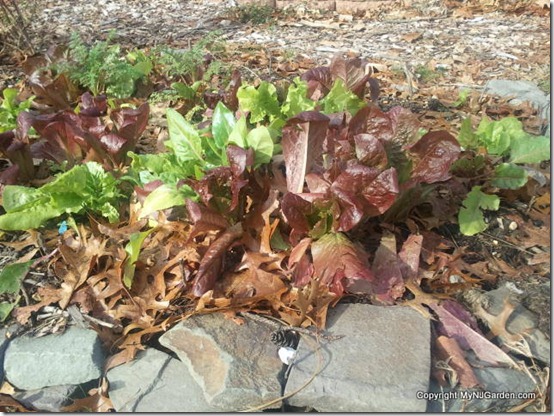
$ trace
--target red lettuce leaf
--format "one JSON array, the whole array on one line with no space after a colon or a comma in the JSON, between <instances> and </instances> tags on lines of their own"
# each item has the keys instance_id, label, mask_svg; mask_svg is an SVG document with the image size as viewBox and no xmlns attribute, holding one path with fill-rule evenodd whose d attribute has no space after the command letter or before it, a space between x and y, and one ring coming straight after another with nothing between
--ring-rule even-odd
<instances>
[{"instance_id":1,"label":"red lettuce leaf","mask_svg":"<svg viewBox=\"0 0 554 416\"><path fill-rule=\"evenodd\" d=\"M303 287L311 281L314 271L314 267L309 258L307 252L312 242L312 238L304 238L297 244L291 250L288 262L288 268L292 270L292 277L293 285L297 287Z\"/></svg>"},{"instance_id":2,"label":"red lettuce leaf","mask_svg":"<svg viewBox=\"0 0 554 416\"><path fill-rule=\"evenodd\" d=\"M237 223L223 232L210 246L202 258L192 286L192 291L195 296L199 297L208 291L214 288L217 277L220 276L223 269L225 256L227 251L233 242L241 237L243 233L243 229L241 223Z\"/></svg>"},{"instance_id":3,"label":"red lettuce leaf","mask_svg":"<svg viewBox=\"0 0 554 416\"><path fill-rule=\"evenodd\" d=\"M242 81L240 73L238 70L234 70L231 76L231 80L228 86L223 95L223 101L227 108L233 111L237 111L239 108L239 104L238 100L237 95L238 90L242 84Z\"/></svg>"},{"instance_id":4,"label":"red lettuce leaf","mask_svg":"<svg viewBox=\"0 0 554 416\"><path fill-rule=\"evenodd\" d=\"M316 101L328 94L332 87L334 81L330 71L329 67L317 67L309 70L302 75L301 79L307 82L308 86L307 96L311 99Z\"/></svg>"},{"instance_id":5,"label":"red lettuce leaf","mask_svg":"<svg viewBox=\"0 0 554 416\"><path fill-rule=\"evenodd\" d=\"M282 144L286 170L287 188L290 192L301 193L304 187L305 175L310 172L315 160L321 157L323 144L329 123L329 118L321 113L315 111L301 112L295 117L288 120L287 124L283 129Z\"/></svg>"},{"instance_id":6,"label":"red lettuce leaf","mask_svg":"<svg viewBox=\"0 0 554 416\"><path fill-rule=\"evenodd\" d=\"M26 112L21 113L18 117L16 133L17 137L26 139L32 126L42 138L31 146L31 151L34 157L55 160L58 164L68 160L69 167L84 160L92 160L102 163L107 170L118 166L126 161L128 151L133 150L137 143L138 139L145 129L148 121L149 107L147 103L142 104L138 109L117 109L112 111L110 115L111 123L105 123L103 115L107 109L106 100L104 96L93 97L88 92L81 97L81 110L79 114L69 110L47 115L37 115Z\"/></svg>"},{"instance_id":7,"label":"red lettuce leaf","mask_svg":"<svg viewBox=\"0 0 554 416\"><path fill-rule=\"evenodd\" d=\"M13 164L1 173L0 180L0 184L15 184L19 181L26 182L34 178L35 172L33 160L29 144L26 138L22 140L18 138L13 130L0 133L0 152L6 156L10 161Z\"/></svg>"},{"instance_id":8,"label":"red lettuce leaf","mask_svg":"<svg viewBox=\"0 0 554 416\"><path fill-rule=\"evenodd\" d=\"M371 168L357 163L351 163L336 179L331 186L331 191L339 204L342 208L339 221L339 231L347 231L351 229L359 223L365 215L370 217L379 215L385 212L393 203L398 193L398 184L395 169L391 168L384 171L375 168Z\"/></svg>"},{"instance_id":9,"label":"red lettuce leaf","mask_svg":"<svg viewBox=\"0 0 554 416\"><path fill-rule=\"evenodd\" d=\"M369 267L367 255L362 248L351 241L342 233L336 233L332 232L325 235L311 244L311 252L313 261L315 278L318 278L321 284L329 287L330 291L338 295L342 295L346 290L358 280L363 280L369 282L374 281L374 276Z\"/></svg>"},{"instance_id":10,"label":"red lettuce leaf","mask_svg":"<svg viewBox=\"0 0 554 416\"><path fill-rule=\"evenodd\" d=\"M306 234L312 229L308 220L308 216L312 214L312 204L300 196L290 192L285 194L281 202L281 208L282 212L293 231L299 234Z\"/></svg>"},{"instance_id":11,"label":"red lettuce leaf","mask_svg":"<svg viewBox=\"0 0 554 416\"><path fill-rule=\"evenodd\" d=\"M136 109L122 108L117 109L111 112L110 116L116 127L117 134L129 142L135 143L147 127L149 114L149 107L148 103L144 103Z\"/></svg>"},{"instance_id":12,"label":"red lettuce leaf","mask_svg":"<svg viewBox=\"0 0 554 416\"><path fill-rule=\"evenodd\" d=\"M365 92L365 88L370 76L369 72L366 73L367 62L359 58L353 58L346 60L339 55L336 55L333 59L330 65L330 71L334 80L339 79L343 80L346 87L361 99L363 99Z\"/></svg>"},{"instance_id":13,"label":"red lettuce leaf","mask_svg":"<svg viewBox=\"0 0 554 416\"><path fill-rule=\"evenodd\" d=\"M186 207L189 219L193 225L190 232L189 241L195 238L197 235L216 230L224 230L230 226L228 220L222 215L214 211L202 204L200 204L189 199L186 199Z\"/></svg>"},{"instance_id":14,"label":"red lettuce leaf","mask_svg":"<svg viewBox=\"0 0 554 416\"><path fill-rule=\"evenodd\" d=\"M241 176L245 171L248 166L252 166L254 162L254 152L252 148L245 149L235 145L229 145L226 150L227 158L228 158L232 173L236 177Z\"/></svg>"},{"instance_id":15,"label":"red lettuce leaf","mask_svg":"<svg viewBox=\"0 0 554 416\"><path fill-rule=\"evenodd\" d=\"M107 99L106 95L93 96L90 92L86 92L81 96L80 113L78 114L90 117L99 117L106 114L107 110Z\"/></svg>"},{"instance_id":16,"label":"red lettuce leaf","mask_svg":"<svg viewBox=\"0 0 554 416\"><path fill-rule=\"evenodd\" d=\"M70 109L77 101L81 91L65 74L61 74L53 79L49 72L41 70L36 70L29 78L29 84L33 92L36 97L34 101L41 104L45 104L50 106L56 110L61 110Z\"/></svg>"},{"instance_id":17,"label":"red lettuce leaf","mask_svg":"<svg viewBox=\"0 0 554 416\"><path fill-rule=\"evenodd\" d=\"M382 170L386 169L388 164L388 160L385 148L380 140L368 134L358 134L354 136L356 156L361 163L370 167L378 168Z\"/></svg>"},{"instance_id":18,"label":"red lettuce leaf","mask_svg":"<svg viewBox=\"0 0 554 416\"><path fill-rule=\"evenodd\" d=\"M451 176L449 172L451 166L458 158L461 151L460 147L456 139L452 135L445 131L438 131L425 134L422 138L413 145L409 147L409 153L413 166L410 179L404 185L405 188L412 186L417 183L433 183L448 180Z\"/></svg>"}]
</instances>

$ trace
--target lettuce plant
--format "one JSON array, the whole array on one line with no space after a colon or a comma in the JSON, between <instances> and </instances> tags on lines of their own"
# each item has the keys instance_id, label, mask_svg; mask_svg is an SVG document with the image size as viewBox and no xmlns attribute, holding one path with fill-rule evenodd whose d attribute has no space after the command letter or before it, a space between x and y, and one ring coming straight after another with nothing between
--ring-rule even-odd
<instances>
[{"instance_id":1,"label":"lettuce plant","mask_svg":"<svg viewBox=\"0 0 554 416\"><path fill-rule=\"evenodd\" d=\"M52 181L39 188L35 188L15 185L7 185L4 189L2 196L2 203L6 214L0 216L0 230L25 230L39 227L49 220L65 214L80 214L86 212L98 214L106 218L111 222L117 221L119 217L117 204L122 195L118 187L118 182L109 172L105 172L99 163L93 162L87 162L59 175Z\"/></svg>"},{"instance_id":2,"label":"lettuce plant","mask_svg":"<svg viewBox=\"0 0 554 416\"><path fill-rule=\"evenodd\" d=\"M345 111L352 115L365 106L364 96L369 92L372 100L376 100L378 96L378 83L365 68L366 62L358 58L346 60L337 55L328 67L316 67L306 72L301 78L297 78L289 85L283 101L279 101L277 88L269 82L262 81L258 87L247 85L242 86L237 93L240 109L244 112L249 113L249 121L253 123L268 122L274 136L278 135L286 120L304 111L319 110L326 114L339 113Z\"/></svg>"},{"instance_id":3,"label":"lettuce plant","mask_svg":"<svg viewBox=\"0 0 554 416\"><path fill-rule=\"evenodd\" d=\"M0 133L15 129L17 117L20 113L29 109L35 97L33 96L25 100L18 103L17 100L17 90L10 88L3 89L3 99L0 105Z\"/></svg>"},{"instance_id":4,"label":"lettuce plant","mask_svg":"<svg viewBox=\"0 0 554 416\"><path fill-rule=\"evenodd\" d=\"M458 157L460 150L457 141L447 132L431 132L420 137L414 120L409 112L398 107L384 113L375 106L371 105L362 109L347 122L343 119L333 120L317 112L305 112L289 120L283 131L282 145L285 162L288 194L282 200L283 211L293 229L302 234L310 234L328 231L349 231L366 218L383 214L391 207L399 195L419 184L430 184L450 179L449 167ZM320 206L318 215L313 214Z\"/></svg>"},{"instance_id":5,"label":"lettuce plant","mask_svg":"<svg viewBox=\"0 0 554 416\"><path fill-rule=\"evenodd\" d=\"M166 185L147 196L143 204L143 212L151 212L151 209L144 210L144 204L151 207L155 198L158 202L155 206L160 210L185 203L185 199L196 195L191 188L193 182L204 180L200 185L195 182L194 188L200 196L206 196L205 188L210 181L225 181L236 176L248 167L257 167L270 161L274 152L274 144L268 129L263 126L249 129L244 117L237 121L234 114L220 101L214 109L210 128L199 130L185 119L181 114L171 108L167 110L169 138L165 143L168 152L151 155L140 155L130 152L132 170L130 177L139 188L147 189L149 184ZM233 201L237 196L237 188L233 188Z\"/></svg>"},{"instance_id":6,"label":"lettuce plant","mask_svg":"<svg viewBox=\"0 0 554 416\"><path fill-rule=\"evenodd\" d=\"M485 179L480 181L480 186L475 186L463 202L458 217L461 232L466 235L473 235L485 230L487 226L484 220L482 210L497 210L499 206L499 197L480 191L485 184L488 188L509 189L518 189L525 185L535 172L529 165L541 162L550 159L550 138L543 136L534 136L527 133L523 130L522 123L514 117L507 117L497 121L482 119L476 131L472 130L470 120L466 119L462 124L459 136L459 141L469 155L467 158L462 159L453 166L453 172L462 175L469 172L473 175L477 171L483 172Z\"/></svg>"},{"instance_id":7,"label":"lettuce plant","mask_svg":"<svg viewBox=\"0 0 554 416\"><path fill-rule=\"evenodd\" d=\"M96 161L103 164L104 168L113 169L125 164L127 160L127 152L134 149L139 138L147 125L149 112L149 105L145 103L135 109L129 108L118 108L108 111L107 101L105 96L92 97L88 92L82 96L78 111L66 110L52 114L38 115L23 112L18 119L19 126L17 131L18 137L27 137L31 126L38 133L39 139L31 144L31 152L34 158L51 160L60 165L70 168L82 161ZM105 121L107 113L109 122Z\"/></svg>"}]
</instances>

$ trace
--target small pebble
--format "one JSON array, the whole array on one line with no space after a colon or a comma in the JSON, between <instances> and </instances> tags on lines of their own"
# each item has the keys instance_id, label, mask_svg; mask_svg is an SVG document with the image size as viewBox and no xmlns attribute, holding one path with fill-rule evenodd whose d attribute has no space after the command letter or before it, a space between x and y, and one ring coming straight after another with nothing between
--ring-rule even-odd
<instances>
[{"instance_id":1,"label":"small pebble","mask_svg":"<svg viewBox=\"0 0 554 416\"><path fill-rule=\"evenodd\" d=\"M450 283L454 284L455 283L462 283L463 281L463 280L459 275L453 274L454 275L450 275L449 278Z\"/></svg>"},{"instance_id":2,"label":"small pebble","mask_svg":"<svg viewBox=\"0 0 554 416\"><path fill-rule=\"evenodd\" d=\"M508 225L509 230L514 231L518 228L518 224L514 221L512 221L509 225L509 227Z\"/></svg>"}]
</instances>

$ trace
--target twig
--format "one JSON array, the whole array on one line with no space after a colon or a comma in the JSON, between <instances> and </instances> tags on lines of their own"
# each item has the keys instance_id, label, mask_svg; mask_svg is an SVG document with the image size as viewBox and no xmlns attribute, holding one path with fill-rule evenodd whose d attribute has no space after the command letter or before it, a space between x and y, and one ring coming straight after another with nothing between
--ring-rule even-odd
<instances>
[{"instance_id":1,"label":"twig","mask_svg":"<svg viewBox=\"0 0 554 416\"><path fill-rule=\"evenodd\" d=\"M534 255L535 254L531 252L505 240L501 238L485 232L482 232L482 235L486 236L494 240L496 240L516 249L522 252L524 252L528 254Z\"/></svg>"}]
</instances>

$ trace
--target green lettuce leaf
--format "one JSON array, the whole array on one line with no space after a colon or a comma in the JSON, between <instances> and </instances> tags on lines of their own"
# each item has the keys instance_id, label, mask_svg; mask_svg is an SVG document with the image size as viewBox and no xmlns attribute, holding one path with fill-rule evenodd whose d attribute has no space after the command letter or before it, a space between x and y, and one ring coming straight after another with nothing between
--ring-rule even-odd
<instances>
[{"instance_id":1,"label":"green lettuce leaf","mask_svg":"<svg viewBox=\"0 0 554 416\"><path fill-rule=\"evenodd\" d=\"M482 211L483 209L496 211L499 208L500 200L497 195L489 195L482 192L480 186L474 186L468 194L463 202L462 201L463 206L460 210L458 216L458 220L461 232L465 235L471 236L483 231L487 228Z\"/></svg>"},{"instance_id":2,"label":"green lettuce leaf","mask_svg":"<svg viewBox=\"0 0 554 416\"><path fill-rule=\"evenodd\" d=\"M550 160L550 138L545 136L539 136L525 135L523 136L519 136L513 139L512 140L510 152L510 162L515 163L539 163L546 160Z\"/></svg>"},{"instance_id":3,"label":"green lettuce leaf","mask_svg":"<svg viewBox=\"0 0 554 416\"><path fill-rule=\"evenodd\" d=\"M224 149L228 143L229 137L234 128L234 127L237 122L232 112L220 101L216 106L213 113L211 130L212 128L212 135L215 141L216 147L219 149Z\"/></svg>"},{"instance_id":4,"label":"green lettuce leaf","mask_svg":"<svg viewBox=\"0 0 554 416\"><path fill-rule=\"evenodd\" d=\"M513 164L509 163L504 163L499 165L495 168L495 172L492 178L492 185L499 188L508 189L517 189L525 185L528 179L528 174L523 168Z\"/></svg>"},{"instance_id":5,"label":"green lettuce leaf","mask_svg":"<svg viewBox=\"0 0 554 416\"><path fill-rule=\"evenodd\" d=\"M131 288L135 272L136 262L138 259L142 245L147 236L154 230L152 229L142 232L136 232L131 234L129 242L126 246L125 249L128 254L125 265L124 271L123 282L127 288Z\"/></svg>"},{"instance_id":6,"label":"green lettuce leaf","mask_svg":"<svg viewBox=\"0 0 554 416\"><path fill-rule=\"evenodd\" d=\"M269 131L266 127L262 126L250 131L247 136L246 139L249 148L252 148L255 152L255 156L254 163L255 167L265 163L269 163L273 155L274 148L274 144L271 138Z\"/></svg>"},{"instance_id":7,"label":"green lettuce leaf","mask_svg":"<svg viewBox=\"0 0 554 416\"><path fill-rule=\"evenodd\" d=\"M167 111L167 119L169 134L169 140L165 142L165 146L173 151L177 159L182 162L189 161L196 161L203 165L203 152L201 140L197 130L189 123L185 119L180 113L173 109L169 108Z\"/></svg>"},{"instance_id":8,"label":"green lettuce leaf","mask_svg":"<svg viewBox=\"0 0 554 416\"><path fill-rule=\"evenodd\" d=\"M263 121L267 117L273 119L279 117L281 114L276 88L273 84L263 81L258 88L251 86L241 86L237 92L237 97L239 101L239 106L242 111L250 113L250 122L255 123Z\"/></svg>"},{"instance_id":9,"label":"green lettuce leaf","mask_svg":"<svg viewBox=\"0 0 554 416\"><path fill-rule=\"evenodd\" d=\"M322 100L324 113L329 114L338 112L347 111L354 116L361 108L366 107L366 103L349 90L341 79L336 79L328 95Z\"/></svg>"},{"instance_id":10,"label":"green lettuce leaf","mask_svg":"<svg viewBox=\"0 0 554 416\"><path fill-rule=\"evenodd\" d=\"M306 82L301 80L297 76L289 87L287 92L287 96L281 108L281 112L286 118L290 118L302 112L313 110L315 107L315 102L307 97L308 91L308 86Z\"/></svg>"}]
</instances>

